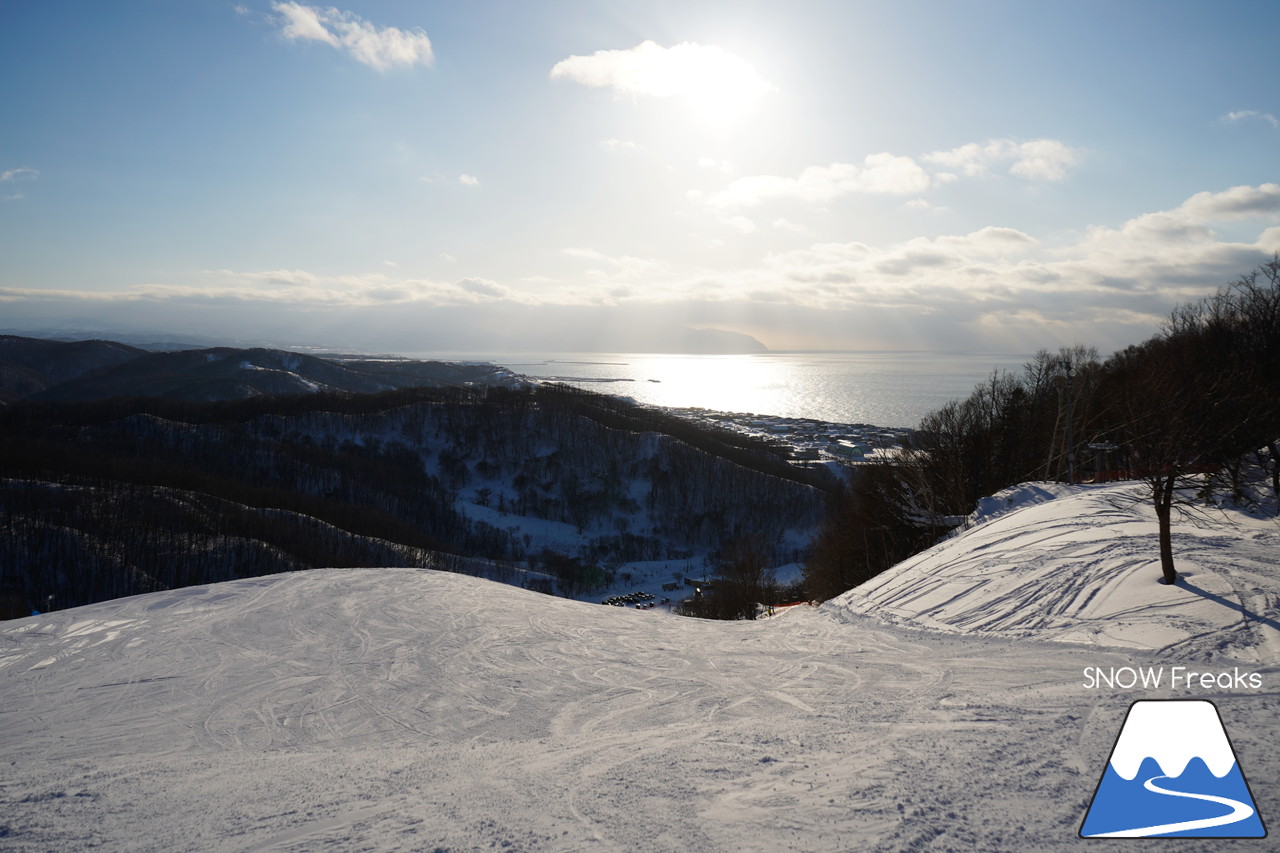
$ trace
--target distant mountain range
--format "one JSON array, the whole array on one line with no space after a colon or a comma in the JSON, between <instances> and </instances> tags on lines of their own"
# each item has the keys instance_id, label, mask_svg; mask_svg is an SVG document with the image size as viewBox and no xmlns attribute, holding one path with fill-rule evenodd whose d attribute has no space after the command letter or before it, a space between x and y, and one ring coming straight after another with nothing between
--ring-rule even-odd
<instances>
[{"instance_id":1,"label":"distant mountain range","mask_svg":"<svg viewBox=\"0 0 1280 853\"><path fill-rule=\"evenodd\" d=\"M642 352L684 354L744 354L768 352L768 348L755 338L743 333L711 328L697 329L685 327L663 327L659 328L637 328L621 333L614 341L612 346L616 352Z\"/></svg>"},{"instance_id":2,"label":"distant mountain range","mask_svg":"<svg viewBox=\"0 0 1280 853\"><path fill-rule=\"evenodd\" d=\"M522 380L505 369L487 364L463 364L390 358L329 358L275 349L221 347L154 352L114 341L96 340L69 342L5 335L0 337L0 402L33 401L85 401L124 397L155 397L199 402L321 392L373 393L407 387L457 387L469 385L517 386Z\"/></svg>"}]
</instances>

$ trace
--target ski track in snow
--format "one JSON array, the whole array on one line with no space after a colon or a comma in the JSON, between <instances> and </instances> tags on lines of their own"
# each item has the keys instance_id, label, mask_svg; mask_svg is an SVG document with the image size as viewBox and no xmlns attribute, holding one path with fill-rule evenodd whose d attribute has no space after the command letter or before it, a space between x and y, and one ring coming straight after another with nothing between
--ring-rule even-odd
<instances>
[{"instance_id":1,"label":"ski track in snow","mask_svg":"<svg viewBox=\"0 0 1280 853\"><path fill-rule=\"evenodd\" d=\"M1082 690L1082 667L1132 664L1132 653L925 633L886 627L833 608L799 608L758 623L712 623L566 601L472 578L415 569L313 571L140 596L9 623L0 630L0 735L5 763L0 789L0 846L7 850L477 850L1054 850L1077 844L1076 830L1129 699L1125 694ZM1234 699L1231 712L1257 723L1247 762L1252 779L1277 778L1276 694Z\"/></svg>"},{"instance_id":2,"label":"ski track in snow","mask_svg":"<svg viewBox=\"0 0 1280 853\"><path fill-rule=\"evenodd\" d=\"M972 527L821 608L797 607L758 623L707 622L558 599L464 576L406 569L320 570L156 593L0 624L0 850L229 850L827 851L1058 850L1081 844L1077 831L1130 702L1140 698L1216 698L1262 815L1280 814L1280 642L1275 524L1246 521L1229 528L1177 528L1180 566L1191 587L1155 585L1154 523L1123 485L1075 488L1030 483L985 501ZM1215 672L1240 664L1262 675L1263 689L1240 691L1085 689L1083 668L1170 666ZM1143 848L1184 850L1185 839L1156 839Z\"/></svg>"},{"instance_id":3,"label":"ski track in snow","mask_svg":"<svg viewBox=\"0 0 1280 853\"><path fill-rule=\"evenodd\" d=\"M1153 584L1160 573L1155 516L1139 484L1116 484L1071 487L1060 484L1023 484L986 499L962 531L837 598L832 604L855 614L872 615L884 621L936 630L1170 652L1221 655L1249 663L1280 665L1280 587L1276 575L1280 528L1275 519L1200 510L1206 520L1181 521L1174 526L1175 561L1183 581L1174 589Z\"/></svg>"}]
</instances>

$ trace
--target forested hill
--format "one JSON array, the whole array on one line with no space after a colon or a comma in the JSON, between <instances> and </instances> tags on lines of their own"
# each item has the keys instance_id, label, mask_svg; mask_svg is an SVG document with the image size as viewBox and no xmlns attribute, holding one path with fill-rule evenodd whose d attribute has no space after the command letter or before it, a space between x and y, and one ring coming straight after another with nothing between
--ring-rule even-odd
<instances>
[{"instance_id":1,"label":"forested hill","mask_svg":"<svg viewBox=\"0 0 1280 853\"><path fill-rule=\"evenodd\" d=\"M774 448L612 399L564 387L409 389L366 395L319 393L207 403L125 398L89 403L16 403L0 409L0 520L6 533L0 545L0 584L14 616L49 603L62 607L153 590L318 566L418 565L466 571L549 591L580 595L633 560L682 559L701 569L746 536L766 543L778 563L797 559L821 513L826 482L787 464Z\"/></svg>"},{"instance_id":2,"label":"forested hill","mask_svg":"<svg viewBox=\"0 0 1280 853\"><path fill-rule=\"evenodd\" d=\"M223 347L152 352L112 341L96 340L66 342L7 335L0 336L0 403L20 400L85 401L140 396L195 401L230 400L264 396L334 392L371 393L406 387L456 387L470 384L517 385L521 380L507 370L488 364L462 364L394 358L328 358L277 349Z\"/></svg>"}]
</instances>

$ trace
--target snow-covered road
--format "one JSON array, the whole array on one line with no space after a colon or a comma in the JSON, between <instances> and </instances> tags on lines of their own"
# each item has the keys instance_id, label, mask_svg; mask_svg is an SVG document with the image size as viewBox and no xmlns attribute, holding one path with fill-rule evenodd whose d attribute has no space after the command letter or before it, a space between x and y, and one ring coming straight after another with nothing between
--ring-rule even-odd
<instances>
[{"instance_id":1,"label":"snow-covered road","mask_svg":"<svg viewBox=\"0 0 1280 853\"><path fill-rule=\"evenodd\" d=\"M1081 844L1076 833L1130 700L1150 695L1083 688L1082 668L1144 664L1145 653L895 630L837 608L794 608L779 618L756 623L710 623L556 599L469 577L412 570L318 570L142 596L8 623L0 629L0 847L6 849L339 850L1052 850ZM1277 673L1270 670L1265 689L1218 700L1262 813L1280 815Z\"/></svg>"}]
</instances>

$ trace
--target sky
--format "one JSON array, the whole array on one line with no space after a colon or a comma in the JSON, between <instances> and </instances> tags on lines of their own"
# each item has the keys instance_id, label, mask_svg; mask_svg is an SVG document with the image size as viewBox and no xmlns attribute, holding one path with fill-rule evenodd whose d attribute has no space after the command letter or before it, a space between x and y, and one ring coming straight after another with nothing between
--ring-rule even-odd
<instances>
[{"instance_id":1,"label":"sky","mask_svg":"<svg viewBox=\"0 0 1280 853\"><path fill-rule=\"evenodd\" d=\"M672 329L717 329L751 335L770 348L1022 352L1081 342L1108 352L1148 338L1175 305L1202 297L1280 252L1280 63L1273 44L1280 8L1273 0L1082 2L432 2L340 0L336 7L295 2L10 0L0 11L0 330L82 331L402 352L609 351L669 338Z\"/></svg>"}]
</instances>

